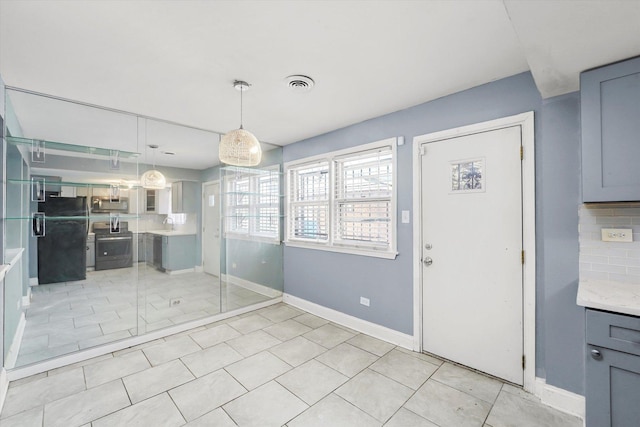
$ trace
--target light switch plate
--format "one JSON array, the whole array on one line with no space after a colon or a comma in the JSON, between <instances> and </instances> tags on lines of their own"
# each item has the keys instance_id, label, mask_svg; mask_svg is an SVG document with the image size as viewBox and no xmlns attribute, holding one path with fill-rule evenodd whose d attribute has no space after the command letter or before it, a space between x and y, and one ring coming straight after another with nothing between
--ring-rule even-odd
<instances>
[{"instance_id":1,"label":"light switch plate","mask_svg":"<svg viewBox=\"0 0 640 427\"><path fill-rule=\"evenodd\" d=\"M608 228L603 228L601 231L602 241L611 242L633 242L633 229Z\"/></svg>"},{"instance_id":2,"label":"light switch plate","mask_svg":"<svg viewBox=\"0 0 640 427\"><path fill-rule=\"evenodd\" d=\"M408 210L402 210L402 223L409 223L410 221L410 211Z\"/></svg>"}]
</instances>

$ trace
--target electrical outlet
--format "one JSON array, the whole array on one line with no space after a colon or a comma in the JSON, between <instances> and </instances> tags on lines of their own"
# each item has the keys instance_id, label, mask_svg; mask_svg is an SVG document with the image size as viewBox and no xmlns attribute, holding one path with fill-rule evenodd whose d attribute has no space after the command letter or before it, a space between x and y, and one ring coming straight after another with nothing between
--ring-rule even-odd
<instances>
[{"instance_id":1,"label":"electrical outlet","mask_svg":"<svg viewBox=\"0 0 640 427\"><path fill-rule=\"evenodd\" d=\"M368 307L370 306L370 301L369 299L364 297L360 297L360 304L361 304Z\"/></svg>"},{"instance_id":2,"label":"electrical outlet","mask_svg":"<svg viewBox=\"0 0 640 427\"><path fill-rule=\"evenodd\" d=\"M172 298L174 299L170 299L169 306L172 307L179 306L183 301L183 299L181 298Z\"/></svg>"},{"instance_id":3,"label":"electrical outlet","mask_svg":"<svg viewBox=\"0 0 640 427\"><path fill-rule=\"evenodd\" d=\"M601 230L602 241L611 242L633 242L633 229L605 228Z\"/></svg>"},{"instance_id":4,"label":"electrical outlet","mask_svg":"<svg viewBox=\"0 0 640 427\"><path fill-rule=\"evenodd\" d=\"M235 269L237 268L237 264L235 263L236 262L232 263L232 268Z\"/></svg>"}]
</instances>

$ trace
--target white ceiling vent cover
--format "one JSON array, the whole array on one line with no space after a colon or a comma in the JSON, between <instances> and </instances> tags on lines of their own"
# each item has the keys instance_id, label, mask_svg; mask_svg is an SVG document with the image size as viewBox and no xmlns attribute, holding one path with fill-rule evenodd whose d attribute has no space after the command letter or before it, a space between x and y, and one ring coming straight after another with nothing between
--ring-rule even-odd
<instances>
[{"instance_id":1,"label":"white ceiling vent cover","mask_svg":"<svg viewBox=\"0 0 640 427\"><path fill-rule=\"evenodd\" d=\"M315 84L314 80L307 76L301 75L292 75L285 78L285 83L290 90L296 93L300 93L309 92L313 88Z\"/></svg>"}]
</instances>

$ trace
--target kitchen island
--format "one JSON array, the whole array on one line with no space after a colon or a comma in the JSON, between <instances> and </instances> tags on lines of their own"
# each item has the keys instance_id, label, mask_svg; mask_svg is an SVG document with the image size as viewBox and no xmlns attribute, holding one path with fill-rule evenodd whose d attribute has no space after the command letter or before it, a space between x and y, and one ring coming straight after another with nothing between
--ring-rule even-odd
<instances>
[{"instance_id":1,"label":"kitchen island","mask_svg":"<svg viewBox=\"0 0 640 427\"><path fill-rule=\"evenodd\" d=\"M153 230L147 232L147 263L169 274L174 274L182 272L190 272L195 270L196 262L196 233L182 230ZM149 255L149 249L151 249L151 258Z\"/></svg>"}]
</instances>

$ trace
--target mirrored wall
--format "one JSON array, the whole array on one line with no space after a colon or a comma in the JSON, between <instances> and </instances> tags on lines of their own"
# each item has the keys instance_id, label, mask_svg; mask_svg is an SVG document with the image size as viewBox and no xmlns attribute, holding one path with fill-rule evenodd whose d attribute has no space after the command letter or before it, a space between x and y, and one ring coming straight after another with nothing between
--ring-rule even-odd
<instances>
[{"instance_id":1,"label":"mirrored wall","mask_svg":"<svg viewBox=\"0 0 640 427\"><path fill-rule=\"evenodd\" d=\"M174 332L178 327L220 318L223 314L280 299L283 287L282 256L282 149L263 143L263 162L256 168L239 168L220 165L217 157L219 133L13 89L7 89L5 103L6 214L3 225L4 263L11 265L6 274L3 298L5 332L2 352L6 368L18 368L94 348L161 331ZM144 188L140 176L153 169L163 175L167 182L159 188Z\"/></svg>"}]
</instances>

